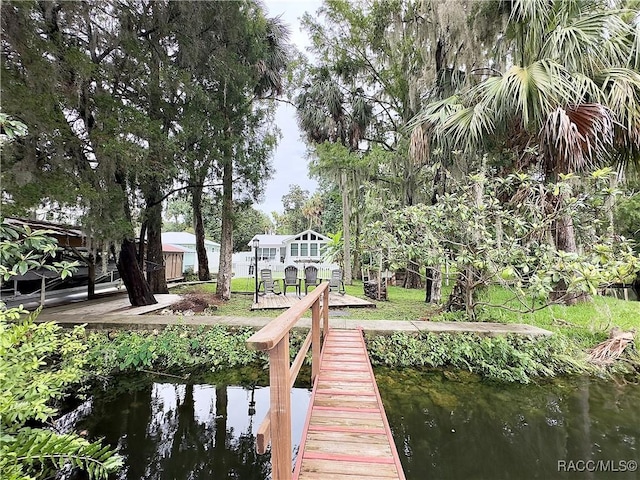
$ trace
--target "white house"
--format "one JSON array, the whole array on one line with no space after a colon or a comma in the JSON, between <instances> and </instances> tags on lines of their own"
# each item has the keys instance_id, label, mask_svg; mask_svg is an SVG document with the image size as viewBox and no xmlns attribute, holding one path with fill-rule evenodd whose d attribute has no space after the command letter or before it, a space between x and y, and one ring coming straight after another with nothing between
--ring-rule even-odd
<instances>
[{"instance_id":1,"label":"white house","mask_svg":"<svg viewBox=\"0 0 640 480\"><path fill-rule=\"evenodd\" d=\"M185 249L183 259L183 271L197 272L198 266L196 250L196 235L186 232L166 232L162 234L162 243L181 247ZM205 239L205 247L207 254L209 269L210 273L216 273L219 267L220 245L219 243Z\"/></svg>"},{"instance_id":2,"label":"white house","mask_svg":"<svg viewBox=\"0 0 640 480\"><path fill-rule=\"evenodd\" d=\"M321 262L325 246L331 239L319 233L309 229L295 235L255 235L247 246L252 247L254 238L259 240L258 260L276 263L287 264Z\"/></svg>"}]
</instances>

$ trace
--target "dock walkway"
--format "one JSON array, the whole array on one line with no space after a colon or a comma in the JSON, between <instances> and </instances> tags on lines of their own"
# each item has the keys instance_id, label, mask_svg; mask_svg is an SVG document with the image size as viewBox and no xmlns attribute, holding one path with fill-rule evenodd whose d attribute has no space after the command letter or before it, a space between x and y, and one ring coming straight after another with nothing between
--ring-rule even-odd
<instances>
[{"instance_id":1,"label":"dock walkway","mask_svg":"<svg viewBox=\"0 0 640 480\"><path fill-rule=\"evenodd\" d=\"M362 331L331 329L324 342L320 362L319 373L315 380L310 405L294 472L293 479L321 479L352 480L366 478L370 480L405 478L386 417L366 349Z\"/></svg>"}]
</instances>

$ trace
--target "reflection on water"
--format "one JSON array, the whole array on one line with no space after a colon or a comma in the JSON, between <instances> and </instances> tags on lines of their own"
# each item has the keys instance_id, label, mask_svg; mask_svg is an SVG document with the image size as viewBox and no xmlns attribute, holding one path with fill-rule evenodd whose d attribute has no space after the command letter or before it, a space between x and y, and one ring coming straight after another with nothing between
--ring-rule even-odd
<instances>
[{"instance_id":1,"label":"reflection on water","mask_svg":"<svg viewBox=\"0 0 640 480\"><path fill-rule=\"evenodd\" d=\"M98 394L93 398L91 413L76 424L76 429L86 429L92 438L104 437L106 442L119 447L120 452L125 458L125 468L117 478L130 480L149 479L202 479L233 478L250 480L270 478L270 454L258 456L255 452L255 434L269 407L269 387L256 387L252 388L222 385L167 383L156 382L140 385L128 392L116 395ZM308 389L292 389L294 455L302 430L310 395Z\"/></svg>"},{"instance_id":2,"label":"reflection on water","mask_svg":"<svg viewBox=\"0 0 640 480\"><path fill-rule=\"evenodd\" d=\"M469 377L463 381L449 380L440 373L423 373L411 371L402 373L378 370L376 375L388 418L406 475L408 480L446 479L639 479L639 471L625 471L626 467L640 460L640 385L619 386L614 383L584 379L563 380L547 385L501 385L480 383Z\"/></svg>"},{"instance_id":3,"label":"reflection on water","mask_svg":"<svg viewBox=\"0 0 640 480\"><path fill-rule=\"evenodd\" d=\"M562 379L546 385L509 385L480 383L475 377L434 373L376 370L376 377L407 480L437 479L442 480L608 479L623 480L640 478L639 472L611 471L621 466L619 462L640 461L640 385L619 386L614 383L584 379ZM87 430L91 438L102 437L112 445L117 445L125 458L125 468L117 478L131 480L229 479L258 480L270 478L270 455L257 456L255 452L255 434L269 407L269 388L229 386L240 381L210 379L195 384L150 381L137 377L134 384L120 384L100 393L68 417L77 430ZM294 455L300 440L310 395L309 389L301 388L292 391ZM585 471L588 460L609 462L599 466L610 471Z\"/></svg>"}]
</instances>

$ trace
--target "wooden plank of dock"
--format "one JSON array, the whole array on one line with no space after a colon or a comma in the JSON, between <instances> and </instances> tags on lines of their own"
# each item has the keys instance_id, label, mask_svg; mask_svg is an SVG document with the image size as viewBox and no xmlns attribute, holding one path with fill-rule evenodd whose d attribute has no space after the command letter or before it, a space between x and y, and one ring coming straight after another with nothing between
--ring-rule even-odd
<instances>
[{"instance_id":1,"label":"wooden plank of dock","mask_svg":"<svg viewBox=\"0 0 640 480\"><path fill-rule=\"evenodd\" d=\"M258 303L253 303L251 309L252 310L284 309L289 308L302 298L304 298L304 294L300 297L296 296L294 292L287 295L279 294L281 295L274 294L260 295L258 298ZM342 295L338 293L331 292L329 296L329 306L332 308L376 308L376 304L372 302L350 295Z\"/></svg>"},{"instance_id":2,"label":"wooden plank of dock","mask_svg":"<svg viewBox=\"0 0 640 480\"><path fill-rule=\"evenodd\" d=\"M310 408L306 422L294 472L294 479L333 479L337 480L374 479L405 479L404 475L375 380L361 331L331 329L323 346L319 373L314 383Z\"/></svg>"}]
</instances>

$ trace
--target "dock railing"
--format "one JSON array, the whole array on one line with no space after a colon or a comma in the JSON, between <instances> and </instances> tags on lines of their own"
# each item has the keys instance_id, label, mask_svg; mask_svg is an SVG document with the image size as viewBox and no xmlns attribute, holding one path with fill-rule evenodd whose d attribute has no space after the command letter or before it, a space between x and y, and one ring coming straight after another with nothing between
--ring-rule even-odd
<instances>
[{"instance_id":1,"label":"dock railing","mask_svg":"<svg viewBox=\"0 0 640 480\"><path fill-rule=\"evenodd\" d=\"M270 409L257 431L256 442L256 449L259 454L264 454L271 439L272 478L280 480L290 480L292 476L291 402L291 391L310 346L312 347L312 367L311 380L313 385L320 368L321 339L320 318L323 318L322 327L323 336L328 333L329 282L323 282L318 287L260 330L247 339L247 344L250 348L261 351L269 351ZM312 313L312 326L294 361L290 365L289 340L289 333L305 312L310 309ZM324 297L321 310L320 298Z\"/></svg>"}]
</instances>

